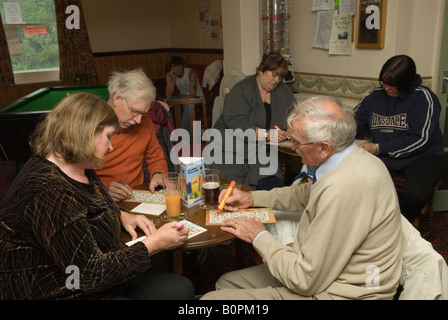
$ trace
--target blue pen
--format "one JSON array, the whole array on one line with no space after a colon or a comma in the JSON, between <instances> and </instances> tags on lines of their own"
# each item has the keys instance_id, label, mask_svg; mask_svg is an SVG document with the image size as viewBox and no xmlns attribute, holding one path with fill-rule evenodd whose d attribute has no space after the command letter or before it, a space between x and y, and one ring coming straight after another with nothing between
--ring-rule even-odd
<instances>
[{"instance_id":1,"label":"blue pen","mask_svg":"<svg viewBox=\"0 0 448 320\"><path fill-rule=\"evenodd\" d=\"M117 182L124 186L132 190L132 189L123 182L120 180ZM133 193L133 191L131 194L131 198L134 199L135 199L135 197Z\"/></svg>"}]
</instances>

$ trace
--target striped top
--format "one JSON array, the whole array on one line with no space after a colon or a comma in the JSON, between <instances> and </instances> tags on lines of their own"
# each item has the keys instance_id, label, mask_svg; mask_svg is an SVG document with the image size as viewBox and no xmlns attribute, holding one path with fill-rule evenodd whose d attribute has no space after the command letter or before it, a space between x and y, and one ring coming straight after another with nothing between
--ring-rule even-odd
<instances>
[{"instance_id":1,"label":"striped top","mask_svg":"<svg viewBox=\"0 0 448 320\"><path fill-rule=\"evenodd\" d=\"M129 248L120 242L120 209L110 197L106 189L93 170L85 170L90 184L80 183L68 177L57 166L45 159L31 158L20 172L0 206L0 299L98 299L114 297L119 294L124 284L134 276L150 268L151 264L148 252L144 244L138 243ZM79 269L79 282L76 278Z\"/></svg>"}]
</instances>

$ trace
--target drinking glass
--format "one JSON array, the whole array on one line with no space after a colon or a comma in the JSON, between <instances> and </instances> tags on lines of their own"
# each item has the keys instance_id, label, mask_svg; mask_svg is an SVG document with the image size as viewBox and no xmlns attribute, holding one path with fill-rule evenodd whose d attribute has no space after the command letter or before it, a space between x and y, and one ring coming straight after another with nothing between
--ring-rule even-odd
<instances>
[{"instance_id":1,"label":"drinking glass","mask_svg":"<svg viewBox=\"0 0 448 320\"><path fill-rule=\"evenodd\" d=\"M205 169L204 183L202 187L204 198L204 206L208 209L216 209L220 203L218 201L221 190L220 187L220 171L215 169Z\"/></svg>"},{"instance_id":2,"label":"drinking glass","mask_svg":"<svg viewBox=\"0 0 448 320\"><path fill-rule=\"evenodd\" d=\"M175 172L170 172L163 177L163 187L165 197L166 209L166 215L169 220L176 220L180 219L181 215L181 199L180 195L181 191L181 186L179 173Z\"/></svg>"}]
</instances>

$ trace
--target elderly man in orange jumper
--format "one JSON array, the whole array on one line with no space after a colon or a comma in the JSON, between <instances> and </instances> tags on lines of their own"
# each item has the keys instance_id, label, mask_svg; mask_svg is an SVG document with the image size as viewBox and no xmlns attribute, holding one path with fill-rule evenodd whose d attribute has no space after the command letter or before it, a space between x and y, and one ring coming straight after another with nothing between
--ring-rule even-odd
<instances>
[{"instance_id":1,"label":"elderly man in orange jumper","mask_svg":"<svg viewBox=\"0 0 448 320\"><path fill-rule=\"evenodd\" d=\"M143 163L146 163L150 176L149 191L154 192L156 187L162 185L162 175L168 172L167 162L157 139L153 123L148 113L152 102L155 100L156 90L151 80L140 69L126 72L116 72L112 74L108 82L109 98L108 103L114 110L120 122L122 133L111 138L113 151L106 155L103 167L96 171L112 197L117 202L128 198L132 192L131 187L144 183Z\"/></svg>"}]
</instances>

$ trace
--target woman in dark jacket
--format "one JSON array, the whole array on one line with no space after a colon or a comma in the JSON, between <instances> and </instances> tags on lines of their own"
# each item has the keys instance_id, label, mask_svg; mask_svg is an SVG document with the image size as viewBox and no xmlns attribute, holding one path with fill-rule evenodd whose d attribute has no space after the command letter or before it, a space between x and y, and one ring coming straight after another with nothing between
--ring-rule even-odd
<instances>
[{"instance_id":1,"label":"woman in dark jacket","mask_svg":"<svg viewBox=\"0 0 448 320\"><path fill-rule=\"evenodd\" d=\"M374 90L360 102L355 111L358 125L358 138L364 139L366 133L372 138L372 142L366 143L360 146L381 158L393 176L400 173L405 175L406 181L400 194L400 205L402 213L411 223L424 207L434 186L441 177L443 165L443 140L439 122L441 106L437 96L428 88L422 85L422 78L417 74L415 62L409 56L402 55L391 58L384 64L379 77L381 87Z\"/></svg>"},{"instance_id":2,"label":"woman in dark jacket","mask_svg":"<svg viewBox=\"0 0 448 320\"><path fill-rule=\"evenodd\" d=\"M267 142L281 142L287 139L285 122L290 109L295 103L294 95L288 86L281 81L288 72L288 63L280 54L272 53L264 57L256 74L245 79L236 84L225 98L223 114L213 127L221 132L221 139L214 139L213 144L215 153L212 166L221 171L221 178L235 180L258 189L268 190L277 187L284 186L283 178L277 152L277 148L267 145Z\"/></svg>"}]
</instances>

